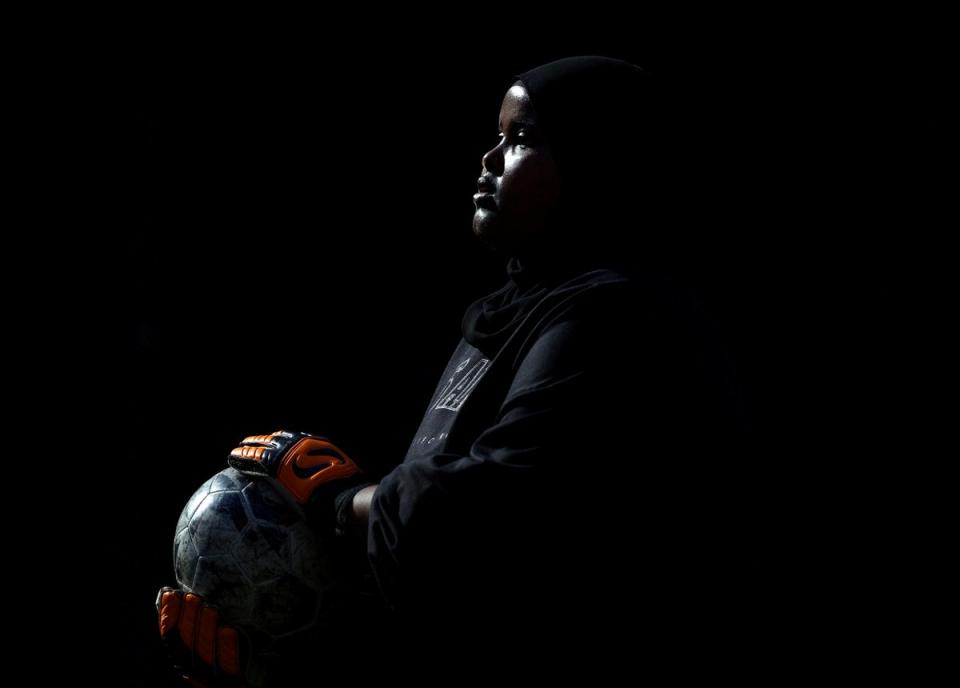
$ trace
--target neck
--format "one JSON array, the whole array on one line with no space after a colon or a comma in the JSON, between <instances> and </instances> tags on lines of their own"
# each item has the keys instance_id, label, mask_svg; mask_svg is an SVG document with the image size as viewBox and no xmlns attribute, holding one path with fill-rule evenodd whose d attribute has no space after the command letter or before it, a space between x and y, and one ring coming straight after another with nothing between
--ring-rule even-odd
<instances>
[{"instance_id":1,"label":"neck","mask_svg":"<svg viewBox=\"0 0 960 688\"><path fill-rule=\"evenodd\" d=\"M548 247L539 247L535 250L517 251L509 260L507 266L508 275L518 286L523 287L535 284L545 284L558 283L566 278L594 268L601 267L604 263L600 258L585 250L563 250L555 244Z\"/></svg>"}]
</instances>

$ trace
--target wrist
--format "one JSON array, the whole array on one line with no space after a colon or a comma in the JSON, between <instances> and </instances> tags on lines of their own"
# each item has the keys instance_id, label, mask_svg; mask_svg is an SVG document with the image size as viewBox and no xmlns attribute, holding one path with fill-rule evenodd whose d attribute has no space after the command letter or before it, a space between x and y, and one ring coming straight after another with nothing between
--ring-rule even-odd
<instances>
[{"instance_id":1,"label":"wrist","mask_svg":"<svg viewBox=\"0 0 960 688\"><path fill-rule=\"evenodd\" d=\"M354 523L365 527L369 520L369 515L374 495L377 488L376 483L365 486L354 495L352 502L352 515Z\"/></svg>"},{"instance_id":2,"label":"wrist","mask_svg":"<svg viewBox=\"0 0 960 688\"><path fill-rule=\"evenodd\" d=\"M376 487L376 483L364 482L352 486L341 491L334 500L335 508L335 515L337 534L344 535L353 532L361 525L365 526L369 510L369 504Z\"/></svg>"}]
</instances>

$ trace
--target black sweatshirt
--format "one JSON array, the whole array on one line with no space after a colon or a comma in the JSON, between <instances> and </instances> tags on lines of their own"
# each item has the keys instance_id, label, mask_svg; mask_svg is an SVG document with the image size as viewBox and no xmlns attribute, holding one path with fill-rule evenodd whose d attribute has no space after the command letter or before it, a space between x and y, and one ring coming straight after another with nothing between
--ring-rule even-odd
<instances>
[{"instance_id":1,"label":"black sweatshirt","mask_svg":"<svg viewBox=\"0 0 960 688\"><path fill-rule=\"evenodd\" d=\"M707 587L718 585L717 573L731 557L733 510L741 501L732 490L742 468L735 449L740 426L737 393L721 350L714 347L695 308L663 279L631 278L603 268L585 272L548 289L495 350L482 352L463 339L452 355L403 462L383 478L376 491L370 513L368 556L380 589L400 620L399 632L431 644L486 642L503 634L566 646L575 632L598 624L613 609L631 609L658 628L676 615L664 611L699 605Z\"/></svg>"}]
</instances>

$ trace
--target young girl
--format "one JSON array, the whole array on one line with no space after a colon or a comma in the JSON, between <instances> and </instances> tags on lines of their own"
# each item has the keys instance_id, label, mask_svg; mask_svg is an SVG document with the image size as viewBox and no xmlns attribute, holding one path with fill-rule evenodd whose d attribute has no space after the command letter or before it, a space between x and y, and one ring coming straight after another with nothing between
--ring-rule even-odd
<instances>
[{"instance_id":1,"label":"young girl","mask_svg":"<svg viewBox=\"0 0 960 688\"><path fill-rule=\"evenodd\" d=\"M649 652L679 652L723 614L738 556L734 517L744 502L735 492L742 413L732 374L690 302L656 269L668 143L655 82L635 65L604 57L572 57L540 66L511 79L499 112L499 142L484 154L474 202L473 233L504 258L508 279L503 287L466 308L461 341L451 356L404 460L377 483L338 483L337 516L343 537L359 539L386 611L353 642L414 672L439 658L469 662L474 669L513 666L563 667L556 658L588 664L603 658L633 656L637 644ZM271 436L250 439L235 455L234 465L243 471L252 449L265 448L274 474L292 448Z\"/></svg>"}]
</instances>

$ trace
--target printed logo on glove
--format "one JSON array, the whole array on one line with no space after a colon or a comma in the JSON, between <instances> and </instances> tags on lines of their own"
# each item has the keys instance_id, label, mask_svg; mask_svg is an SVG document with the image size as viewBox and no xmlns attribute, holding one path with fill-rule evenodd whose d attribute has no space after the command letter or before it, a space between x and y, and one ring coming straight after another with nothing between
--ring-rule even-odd
<instances>
[{"instance_id":1,"label":"printed logo on glove","mask_svg":"<svg viewBox=\"0 0 960 688\"><path fill-rule=\"evenodd\" d=\"M333 481L351 477L361 472L353 460L326 438L302 432L278 431L268 435L256 435L245 438L229 455L228 462L235 469L246 474L271 476L279 480L300 505L307 504L319 486Z\"/></svg>"}]
</instances>

